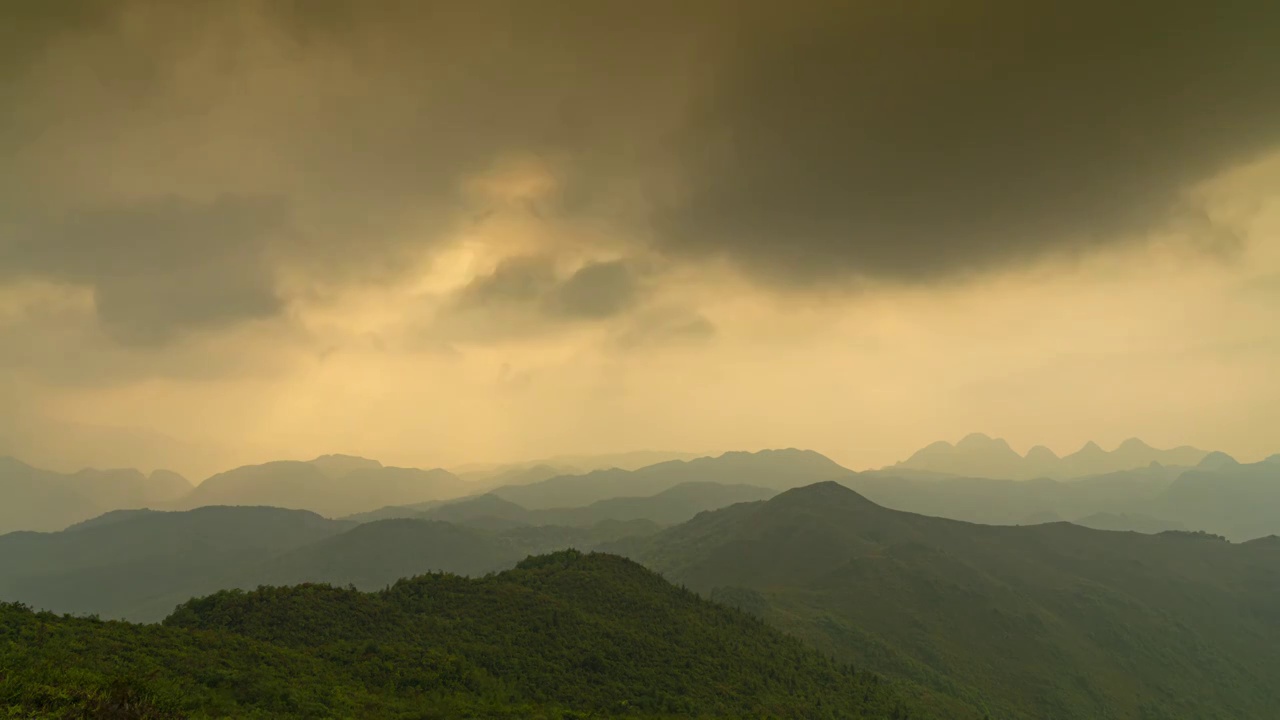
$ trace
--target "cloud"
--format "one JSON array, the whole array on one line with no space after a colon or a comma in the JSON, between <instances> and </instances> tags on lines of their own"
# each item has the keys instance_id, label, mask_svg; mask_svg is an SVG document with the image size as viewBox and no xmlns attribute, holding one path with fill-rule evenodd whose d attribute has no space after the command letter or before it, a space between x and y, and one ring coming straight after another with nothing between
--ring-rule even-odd
<instances>
[{"instance_id":1,"label":"cloud","mask_svg":"<svg viewBox=\"0 0 1280 720\"><path fill-rule=\"evenodd\" d=\"M546 297L546 313L573 320L595 320L606 319L624 313L635 305L639 298L640 291L638 271L633 261L616 260L586 264L578 269Z\"/></svg>"},{"instance_id":2,"label":"cloud","mask_svg":"<svg viewBox=\"0 0 1280 720\"><path fill-rule=\"evenodd\" d=\"M547 255L510 257L500 262L492 272L476 277L446 300L428 334L436 337L464 339L479 342L534 336L578 326L607 322L627 316L643 303L646 293L645 280L653 270L634 259L588 261L569 271L561 268L557 258Z\"/></svg>"},{"instance_id":3,"label":"cloud","mask_svg":"<svg viewBox=\"0 0 1280 720\"><path fill-rule=\"evenodd\" d=\"M1249 160L1279 142L1280 5L1240 0L1216 5L1211 21L1195 3L1136 2L1020 3L998 0L958 3L931 0L923 3L813 3L785 13L762 9L749 18L749 41L723 65L719 80L691 114L679 144L688 191L660 212L657 226L670 251L730 256L764 279L792 285L855 276L916 281L1019 263L1048 253L1083 250L1143 235L1178 215L1181 194L1190 186L1237 162Z\"/></svg>"},{"instance_id":4,"label":"cloud","mask_svg":"<svg viewBox=\"0 0 1280 720\"><path fill-rule=\"evenodd\" d=\"M282 307L266 257L272 240L285 224L284 211L275 201L257 198L222 197L211 203L195 203L171 197L124 206L87 209L63 216L37 218L0 237L0 279L30 277L78 284L92 288L97 314L110 335L125 344L160 344L188 330L216 328L277 315Z\"/></svg>"},{"instance_id":5,"label":"cloud","mask_svg":"<svg viewBox=\"0 0 1280 720\"><path fill-rule=\"evenodd\" d=\"M1225 0L1209 17L1195 4L1165 2L1030 4L1006 0L779 4L775 2L541 3L274 3L238 0L195 6L148 0L25 8L0 39L0 154L13 160L0 188L0 280L44 277L93 289L101 325L120 344L151 347L274 317L312 299L339 297L351 286L411 283L436 251L456 241L474 217L515 205L536 207L531 225L592 227L598 256L660 257L693 267L720 258L771 288L846 287L862 279L928 283L1132 240L1185 216L1185 189L1278 143L1280 110L1280 6L1256 0ZM451 336L520 332L626 315L659 280L627 262L584 267L571 277L531 260L478 280L451 307ZM528 157L538 161L483 184L493 168ZM525 256L557 255L563 248L527 243ZM467 330L464 316L489 327Z\"/></svg>"},{"instance_id":6,"label":"cloud","mask_svg":"<svg viewBox=\"0 0 1280 720\"><path fill-rule=\"evenodd\" d=\"M642 314L613 337L613 348L626 352L642 348L699 344L709 341L717 334L717 327L704 315L687 309L673 308L661 308Z\"/></svg>"}]
</instances>

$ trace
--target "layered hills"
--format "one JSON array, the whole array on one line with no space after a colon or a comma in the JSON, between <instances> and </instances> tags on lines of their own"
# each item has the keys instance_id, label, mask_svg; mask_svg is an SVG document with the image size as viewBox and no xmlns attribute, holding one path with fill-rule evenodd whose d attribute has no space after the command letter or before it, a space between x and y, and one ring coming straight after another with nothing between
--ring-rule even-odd
<instances>
[{"instance_id":1,"label":"layered hills","mask_svg":"<svg viewBox=\"0 0 1280 720\"><path fill-rule=\"evenodd\" d=\"M589 527L515 527L499 532L433 520L395 519L360 524L328 519L311 512L267 507L213 507L184 511L142 511L113 513L58 533L16 533L0 536L0 599L23 602L38 609L148 622L159 620L185 599L223 589L324 582L377 590L401 578L440 571L474 576L509 568L528 555L568 548L588 549L629 536L656 532L660 527L648 521L605 521Z\"/></svg>"},{"instance_id":2,"label":"layered hills","mask_svg":"<svg viewBox=\"0 0 1280 720\"><path fill-rule=\"evenodd\" d=\"M1280 671L1280 546L1264 540L1237 545L1204 533L1168 532L1152 535L1100 531L1063 523L1019 527L984 526L890 510L833 481L785 492L768 501L738 505L708 513L659 534L608 546L710 596L739 606L843 659L916 681L1007 718L1265 718L1280 698L1273 679Z\"/></svg>"},{"instance_id":3,"label":"layered hills","mask_svg":"<svg viewBox=\"0 0 1280 720\"><path fill-rule=\"evenodd\" d=\"M665 525L687 521L699 512L716 509L735 503L767 499L777 494L777 490L742 484L727 484L704 481L680 483L649 496L627 496L604 499L579 507L564 507L529 510L495 492L451 502L431 503L420 506L388 507L373 512L354 515L346 519L361 521L395 518L414 518L439 520L490 527L537 526L545 525L588 526L607 520L625 521L646 520ZM637 484L635 491L644 491L644 484Z\"/></svg>"},{"instance_id":4,"label":"layered hills","mask_svg":"<svg viewBox=\"0 0 1280 720\"><path fill-rule=\"evenodd\" d=\"M816 452L796 449L781 449L756 452L733 452L690 460L672 460L629 471L617 468L578 475L564 475L529 484L501 486L490 491L495 495L531 510L579 506L618 497L651 496L685 483L708 482L732 485L751 485L778 491L823 480L848 476L852 472Z\"/></svg>"},{"instance_id":5,"label":"layered hills","mask_svg":"<svg viewBox=\"0 0 1280 720\"><path fill-rule=\"evenodd\" d=\"M340 717L509 717L513 718L650 717L913 718L955 717L933 713L897 685L827 658L745 614L705 601L622 558L567 552L529 559L502 575L470 580L450 575L432 575L401 581L375 594L318 585L222 592L184 604L157 627L37 614L17 605L0 605L0 695L14 716L172 718L195 716L265 718Z\"/></svg>"}]
</instances>

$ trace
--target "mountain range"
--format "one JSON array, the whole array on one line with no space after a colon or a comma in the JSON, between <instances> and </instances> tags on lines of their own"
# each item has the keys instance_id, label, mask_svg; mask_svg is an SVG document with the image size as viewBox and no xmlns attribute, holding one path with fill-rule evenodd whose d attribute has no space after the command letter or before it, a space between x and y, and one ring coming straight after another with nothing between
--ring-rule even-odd
<instances>
[{"instance_id":1,"label":"mountain range","mask_svg":"<svg viewBox=\"0 0 1280 720\"><path fill-rule=\"evenodd\" d=\"M210 506L188 511L119 511L56 533L19 532L0 536L0 599L23 602L39 609L148 622L157 621L186 599L223 589L322 582L377 590L401 578L439 571L475 576L508 568L528 555L568 548L588 550L628 536L657 532L660 526L645 520L599 522L589 527L512 527L501 532L425 519L393 519L362 523L328 519L311 512L278 508Z\"/></svg>"},{"instance_id":2,"label":"mountain range","mask_svg":"<svg viewBox=\"0 0 1280 720\"><path fill-rule=\"evenodd\" d=\"M890 510L833 481L784 492L768 501L734 505L649 537L625 540L606 546L710 597L741 607L845 660L917 682L1006 718L1267 718L1280 699L1280 612L1280 542L1265 539L1237 545L1204 533L1168 532L1155 535L1100 531L1063 523L1019 527L986 526Z\"/></svg>"},{"instance_id":3,"label":"mountain range","mask_svg":"<svg viewBox=\"0 0 1280 720\"><path fill-rule=\"evenodd\" d=\"M651 496L684 483L699 482L757 486L778 491L822 480L852 475L852 471L811 450L779 449L754 452L729 452L716 457L706 457L689 460L672 460L632 470L614 469L595 471L580 475L563 475L525 485L507 485L490 490L492 494L531 510L581 506L618 497Z\"/></svg>"},{"instance_id":4,"label":"mountain range","mask_svg":"<svg viewBox=\"0 0 1280 720\"><path fill-rule=\"evenodd\" d=\"M841 482L878 503L895 509L985 524L1016 525L1065 520L1088 526L1104 523L1106 528L1148 532L1160 529L1202 530L1240 541L1280 533L1280 514L1273 509L1280 506L1280 461L1273 459L1251 464L1239 463L1221 453L1212 453L1193 468L1157 465L1079 478L1015 480L904 472L895 468L859 473Z\"/></svg>"},{"instance_id":5,"label":"mountain range","mask_svg":"<svg viewBox=\"0 0 1280 720\"><path fill-rule=\"evenodd\" d=\"M1158 450L1135 438L1130 438L1108 453L1091 440L1074 453L1060 457L1043 445L1034 446L1024 455L1019 455L1005 440L974 432L954 444L944 441L935 442L918 451L907 459L891 467L896 470L914 470L946 474L997 479L1073 478L1134 469L1156 464L1168 466L1190 467L1198 465L1210 453L1188 446L1167 450Z\"/></svg>"},{"instance_id":6,"label":"mountain range","mask_svg":"<svg viewBox=\"0 0 1280 720\"><path fill-rule=\"evenodd\" d=\"M593 525L603 521L647 520L664 526L685 521L702 511L717 509L731 504L766 499L776 494L776 490L743 484L731 485L708 481L678 483L651 496L615 497L597 501L585 506L528 510L494 492L455 501L434 502L412 506L388 507L376 511L348 516L348 520L365 521L395 518L415 518L439 520L492 528L553 525L576 527ZM622 488L621 492L640 492L655 485L647 479L633 487Z\"/></svg>"},{"instance_id":7,"label":"mountain range","mask_svg":"<svg viewBox=\"0 0 1280 720\"><path fill-rule=\"evenodd\" d=\"M572 548L626 556L719 604L733 606L799 639L840 666L871 670L896 704L888 717L1113 719L1263 718L1280 697L1271 680L1280 670L1280 537L1258 537L1273 531L1280 492L1280 458L1246 465L1214 452L1191 468L1157 465L1070 479L994 479L897 468L854 473L811 451L775 450L554 477L482 490L455 475L385 468L375 461L343 455L240 469L212 486L213 499L327 502L335 509L360 501L342 494L370 482L376 497L473 491L459 496L389 506L336 519L312 511L233 504L186 509L123 509L76 522L62 531L0 534L0 598L56 611L154 623L173 613L164 632L205 632L217 649L181 651L213 667L241 663L243 642L282 668L304 668L374 703L412 703L413 691L347 673L390 672L360 645L408 628L386 600L389 586L427 588L436 595L486 587L476 605L501 618L513 586L454 578L446 584L399 580L440 572L483 578L518 566L525 557ZM526 706L515 717L563 698L522 694L526 676L501 660L513 650L502 635L480 629L477 644L431 644L397 652L443 652ZM130 626L28 615L9 609L14 626L55 628L72 648L140 642L162 659L183 636ZM586 595L601 608L656 600L636 577L578 555L558 555L552 566L573 568L574 588L598 587ZM223 714L235 714L219 683L167 669L161 687L175 697L219 698ZM590 644L573 647L581 657L595 657L615 680L626 664ZM657 642L667 629L645 623L608 642ZM308 684L311 716L346 702ZM495 699L471 686L452 700L467 708ZM173 608L210 593L220 598L191 617ZM452 606L434 605L421 630L455 616ZM780 716L823 717L813 709L773 704ZM561 687L573 665L546 675L548 686ZM278 693L254 702L282 713ZM330 596L316 583L353 587ZM752 675L747 695L772 680ZM676 707L649 697L647 709ZM491 703L480 716L501 716Z\"/></svg>"},{"instance_id":8,"label":"mountain range","mask_svg":"<svg viewBox=\"0 0 1280 720\"><path fill-rule=\"evenodd\" d=\"M174 472L158 470L146 475L134 469L99 470L85 469L75 473L60 473L37 469L12 458L0 458L0 533L17 530L52 531L114 510L146 508L176 510L215 505L269 506L313 511L328 516L341 516L388 506L459 497L474 493L477 488L445 470L385 467L375 460L341 455L325 455L310 461L281 461L245 466L214 475L195 486Z\"/></svg>"}]
</instances>

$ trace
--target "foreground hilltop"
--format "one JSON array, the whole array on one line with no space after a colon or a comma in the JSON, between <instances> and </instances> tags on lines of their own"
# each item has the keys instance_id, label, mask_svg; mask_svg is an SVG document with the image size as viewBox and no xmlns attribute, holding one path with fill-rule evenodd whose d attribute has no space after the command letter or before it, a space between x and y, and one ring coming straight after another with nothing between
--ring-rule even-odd
<instances>
[{"instance_id":1,"label":"foreground hilltop","mask_svg":"<svg viewBox=\"0 0 1280 720\"><path fill-rule=\"evenodd\" d=\"M476 580L437 574L405 580L375 594L320 585L223 592L182 605L159 627L35 614L17 605L0 606L0 666L15 669L0 675L0 695L20 716L100 717L110 705L130 704L133 718L220 717L713 717L906 718L953 717L922 709L904 687L830 660L745 614L705 601L621 557L569 551L527 559L511 571Z\"/></svg>"}]
</instances>

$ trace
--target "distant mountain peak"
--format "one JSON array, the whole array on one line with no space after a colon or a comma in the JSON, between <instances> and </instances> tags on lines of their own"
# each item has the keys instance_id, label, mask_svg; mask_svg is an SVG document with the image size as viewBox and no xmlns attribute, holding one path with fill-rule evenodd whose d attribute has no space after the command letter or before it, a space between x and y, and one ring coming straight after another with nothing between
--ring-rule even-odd
<instances>
[{"instance_id":1,"label":"distant mountain peak","mask_svg":"<svg viewBox=\"0 0 1280 720\"><path fill-rule=\"evenodd\" d=\"M1085 453L1094 454L1098 454L1106 452L1094 441L1090 440L1085 443L1077 452L1079 454Z\"/></svg>"},{"instance_id":2,"label":"distant mountain peak","mask_svg":"<svg viewBox=\"0 0 1280 720\"><path fill-rule=\"evenodd\" d=\"M801 504L816 504L824 506L858 504L875 505L871 501L852 489L834 480L828 480L786 490L767 502L771 505L779 506Z\"/></svg>"},{"instance_id":3,"label":"distant mountain peak","mask_svg":"<svg viewBox=\"0 0 1280 720\"><path fill-rule=\"evenodd\" d=\"M1218 451L1209 452L1196 466L1203 468L1220 468L1238 465L1239 464L1237 460L1224 452Z\"/></svg>"},{"instance_id":4,"label":"distant mountain peak","mask_svg":"<svg viewBox=\"0 0 1280 720\"><path fill-rule=\"evenodd\" d=\"M368 459L361 456L342 453L328 453L317 456L314 460L339 459L352 459L356 460L367 461Z\"/></svg>"},{"instance_id":5,"label":"distant mountain peak","mask_svg":"<svg viewBox=\"0 0 1280 720\"><path fill-rule=\"evenodd\" d=\"M1126 451L1124 450L1134 451L1138 450L1145 451L1151 451L1153 448L1137 437L1131 437L1122 442L1117 449L1119 451Z\"/></svg>"},{"instance_id":6,"label":"distant mountain peak","mask_svg":"<svg viewBox=\"0 0 1280 720\"><path fill-rule=\"evenodd\" d=\"M1007 442L1002 438L994 438L982 433L971 433L964 437L956 444L956 448L961 449L1012 451Z\"/></svg>"},{"instance_id":7,"label":"distant mountain peak","mask_svg":"<svg viewBox=\"0 0 1280 720\"><path fill-rule=\"evenodd\" d=\"M1025 457L1029 460L1058 460L1060 457L1049 448L1043 445L1036 445L1029 449Z\"/></svg>"}]
</instances>

